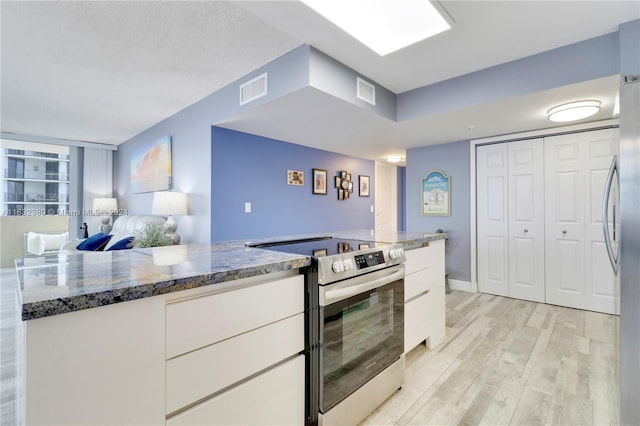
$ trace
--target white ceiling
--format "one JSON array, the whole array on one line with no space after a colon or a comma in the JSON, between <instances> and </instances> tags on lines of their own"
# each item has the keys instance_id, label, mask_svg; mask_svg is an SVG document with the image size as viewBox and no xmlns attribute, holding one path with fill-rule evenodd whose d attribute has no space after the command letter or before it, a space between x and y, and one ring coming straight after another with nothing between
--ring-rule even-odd
<instances>
[{"instance_id":1,"label":"white ceiling","mask_svg":"<svg viewBox=\"0 0 640 426\"><path fill-rule=\"evenodd\" d=\"M118 144L305 42L310 44L389 89L398 93L618 30L618 24L640 18L640 4L636 1L441 1L455 24L453 30L381 58L296 1L252 1L232 2L210 1L51 1L4 1L0 2L1 32L1 131L20 134ZM583 97L602 99L604 108L593 120L610 119L618 86L616 78L608 78L402 123L393 123L310 89L253 110L222 125L318 148L374 159L412 147L549 127L543 112L551 105Z\"/></svg>"}]
</instances>

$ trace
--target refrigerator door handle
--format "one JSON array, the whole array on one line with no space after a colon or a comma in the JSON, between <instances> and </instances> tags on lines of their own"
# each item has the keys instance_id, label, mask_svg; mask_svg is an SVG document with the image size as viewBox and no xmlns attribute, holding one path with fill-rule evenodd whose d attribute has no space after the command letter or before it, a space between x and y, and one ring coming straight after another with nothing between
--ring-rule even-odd
<instances>
[{"instance_id":1,"label":"refrigerator door handle","mask_svg":"<svg viewBox=\"0 0 640 426\"><path fill-rule=\"evenodd\" d=\"M617 178L619 188L619 175L617 171L618 166L617 163L617 156L614 156L607 178L604 193L602 220L605 244L611 265L615 274L617 275L619 268L619 264L620 256L619 258L620 244L617 245L617 249L615 255L614 252L612 242L609 231L608 220L608 216L609 199L614 176L614 174ZM614 211L614 228L615 226L615 209ZM614 236L615 234L615 227L614 229Z\"/></svg>"}]
</instances>

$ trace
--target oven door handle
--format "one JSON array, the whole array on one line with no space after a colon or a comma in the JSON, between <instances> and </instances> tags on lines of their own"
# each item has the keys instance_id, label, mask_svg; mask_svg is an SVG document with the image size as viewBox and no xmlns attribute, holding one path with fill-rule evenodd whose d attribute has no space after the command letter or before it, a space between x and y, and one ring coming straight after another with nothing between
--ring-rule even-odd
<instances>
[{"instance_id":1,"label":"oven door handle","mask_svg":"<svg viewBox=\"0 0 640 426\"><path fill-rule=\"evenodd\" d=\"M365 292L369 290L377 288L404 278L404 268L395 271L388 275L371 281L367 281L361 284L353 285L348 286L332 290L325 291L324 296L324 306Z\"/></svg>"}]
</instances>

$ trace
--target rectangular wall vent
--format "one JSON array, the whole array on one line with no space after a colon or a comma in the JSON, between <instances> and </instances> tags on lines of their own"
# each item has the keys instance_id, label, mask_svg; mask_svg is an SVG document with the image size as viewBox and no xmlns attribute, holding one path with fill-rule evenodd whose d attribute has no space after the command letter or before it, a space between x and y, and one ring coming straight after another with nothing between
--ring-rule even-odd
<instances>
[{"instance_id":1,"label":"rectangular wall vent","mask_svg":"<svg viewBox=\"0 0 640 426\"><path fill-rule=\"evenodd\" d=\"M266 95L267 95L267 72L259 76L240 85L240 105L243 105Z\"/></svg>"},{"instance_id":2,"label":"rectangular wall vent","mask_svg":"<svg viewBox=\"0 0 640 426\"><path fill-rule=\"evenodd\" d=\"M357 76L357 98L375 106L376 105L375 96L375 86L372 84L364 80Z\"/></svg>"}]
</instances>

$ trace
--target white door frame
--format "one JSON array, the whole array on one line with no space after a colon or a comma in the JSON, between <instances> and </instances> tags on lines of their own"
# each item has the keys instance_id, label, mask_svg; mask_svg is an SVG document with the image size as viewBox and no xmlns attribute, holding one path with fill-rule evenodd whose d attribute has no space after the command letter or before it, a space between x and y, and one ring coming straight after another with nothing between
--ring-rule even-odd
<instances>
[{"instance_id":1,"label":"white door frame","mask_svg":"<svg viewBox=\"0 0 640 426\"><path fill-rule=\"evenodd\" d=\"M589 130L594 130L619 125L619 119L611 119L601 121L532 131L479 139L470 140L470 162L469 166L470 170L470 218L471 280L470 287L472 292L478 292L477 273L477 218L476 175L476 146L480 145L541 137L565 133Z\"/></svg>"}]
</instances>

